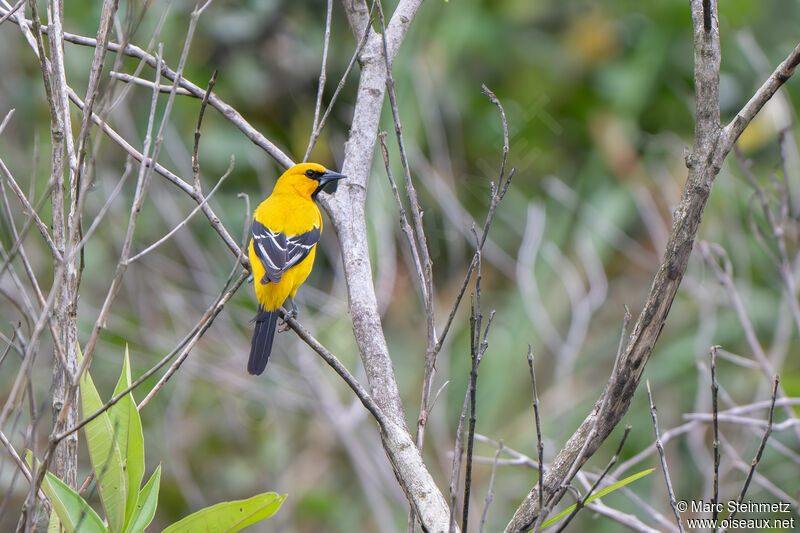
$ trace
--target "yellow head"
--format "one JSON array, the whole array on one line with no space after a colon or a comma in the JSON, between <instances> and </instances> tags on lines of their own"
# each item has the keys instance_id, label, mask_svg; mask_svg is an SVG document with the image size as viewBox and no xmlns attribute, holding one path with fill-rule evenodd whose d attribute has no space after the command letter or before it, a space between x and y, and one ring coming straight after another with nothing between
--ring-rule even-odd
<instances>
[{"instance_id":1,"label":"yellow head","mask_svg":"<svg viewBox=\"0 0 800 533\"><path fill-rule=\"evenodd\" d=\"M327 170L324 166L316 163L302 163L293 166L280 176L275 186L274 193L289 192L296 192L305 198L316 199L316 195L328 184L347 177L341 174Z\"/></svg>"}]
</instances>

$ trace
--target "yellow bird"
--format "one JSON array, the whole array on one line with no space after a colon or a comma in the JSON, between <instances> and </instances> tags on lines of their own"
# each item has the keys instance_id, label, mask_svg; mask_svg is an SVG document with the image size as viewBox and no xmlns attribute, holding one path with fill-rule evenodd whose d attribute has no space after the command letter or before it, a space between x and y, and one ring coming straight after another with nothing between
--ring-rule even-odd
<instances>
[{"instance_id":1,"label":"yellow bird","mask_svg":"<svg viewBox=\"0 0 800 533\"><path fill-rule=\"evenodd\" d=\"M319 192L329 184L346 177L315 163L303 163L291 167L278 179L271 195L258 206L253 215L252 234L249 246L249 255L254 281L255 292L259 305L248 364L248 373L256 375L262 374L267 364L273 343L279 309L287 298L293 299L299 287L311 272L315 256L315 249L322 230L322 216L315 202ZM297 315L297 308L292 299L293 316Z\"/></svg>"}]
</instances>

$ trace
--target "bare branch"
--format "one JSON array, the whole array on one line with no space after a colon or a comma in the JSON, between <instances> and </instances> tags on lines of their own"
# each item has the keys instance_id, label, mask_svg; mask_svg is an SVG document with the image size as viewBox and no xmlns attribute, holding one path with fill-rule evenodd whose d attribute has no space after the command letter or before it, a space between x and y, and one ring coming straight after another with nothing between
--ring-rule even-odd
<instances>
[{"instance_id":1,"label":"bare branch","mask_svg":"<svg viewBox=\"0 0 800 533\"><path fill-rule=\"evenodd\" d=\"M322 56L315 107L312 126L312 134L303 159L304 162L308 160L315 140L313 133L317 132L319 125L320 113L322 102L323 94L327 77L327 62L331 31L331 25L333 6L333 0L327 0L326 7L326 16Z\"/></svg>"},{"instance_id":2,"label":"bare branch","mask_svg":"<svg viewBox=\"0 0 800 533\"><path fill-rule=\"evenodd\" d=\"M712 520L716 523L718 516L718 509L716 504L719 500L719 472L720 456L719 449L720 443L719 439L718 416L718 399L719 387L716 377L716 360L717 346L712 346L710 350L711 360L710 366L711 370L712 415L713 417L713 438L712 442L713 454L713 482L712 509Z\"/></svg>"},{"instance_id":3,"label":"bare branch","mask_svg":"<svg viewBox=\"0 0 800 533\"><path fill-rule=\"evenodd\" d=\"M112 71L108 74L113 78L126 83L130 83L152 89L154 88L154 84L152 81L144 79L125 73ZM179 88L176 92L177 95L195 97L195 94L184 88ZM172 85L162 84L158 86L158 91L162 93L169 93L172 89Z\"/></svg>"},{"instance_id":4,"label":"bare branch","mask_svg":"<svg viewBox=\"0 0 800 533\"><path fill-rule=\"evenodd\" d=\"M659 435L659 431L657 419L656 408L653 401L649 380L646 382L651 414L656 438L656 445L661 461L661 465L665 480L672 508L680 531L684 532L682 521L677 507L677 503L670 478L662 443Z\"/></svg>"},{"instance_id":5,"label":"bare branch","mask_svg":"<svg viewBox=\"0 0 800 533\"><path fill-rule=\"evenodd\" d=\"M719 160L720 165L725 155L729 152L740 135L756 115L778 90L794 73L795 69L800 61L800 44L798 44L787 57L775 70L750 99L731 122L725 126L722 132L721 139L725 144L720 152L722 156Z\"/></svg>"},{"instance_id":6,"label":"bare branch","mask_svg":"<svg viewBox=\"0 0 800 533\"><path fill-rule=\"evenodd\" d=\"M499 457L503 449L503 441L501 440L498 444L493 461L488 487L480 522L479 533L483 533L486 520L488 514L488 510L493 498L493 490L495 479L496 469L497 469Z\"/></svg>"},{"instance_id":7,"label":"bare branch","mask_svg":"<svg viewBox=\"0 0 800 533\"><path fill-rule=\"evenodd\" d=\"M529 343L527 358L531 377L534 415L537 437L538 480L539 488L539 493L538 508L537 512L541 514L543 503L542 499L543 495L544 470L543 461L543 445L538 395L536 385L534 366L534 359L531 346Z\"/></svg>"},{"instance_id":8,"label":"bare branch","mask_svg":"<svg viewBox=\"0 0 800 533\"><path fill-rule=\"evenodd\" d=\"M695 138L692 154L686 160L689 171L681 202L674 212L673 223L661 264L655 276L646 302L634 326L619 365L595 407L557 455L545 481L546 500L558 500L561 496L561 490L574 474L608 436L627 410L655 344L659 337L685 271L714 179L740 131L791 73L798 59L795 53L776 72L745 108L741 117L722 130L719 118L719 70L721 54L715 2L710 2L712 26L710 31L704 31L702 0L691 0L694 35L695 67ZM537 520L538 487L534 487L516 511L506 528L508 533L527 531ZM606 398L610 399L607 408L599 409Z\"/></svg>"},{"instance_id":9,"label":"bare branch","mask_svg":"<svg viewBox=\"0 0 800 533\"><path fill-rule=\"evenodd\" d=\"M194 186L196 193L202 194L202 187L199 174L198 147L201 135L200 131L203 118L207 103L216 81L218 71L215 70L210 79L202 100L194 136L194 140L192 156L192 172L194 180Z\"/></svg>"},{"instance_id":10,"label":"bare branch","mask_svg":"<svg viewBox=\"0 0 800 533\"><path fill-rule=\"evenodd\" d=\"M305 162L310 156L311 151L316 143L337 100L343 89L347 79L362 51L372 28L368 23L364 27L363 33L349 62L327 106L323 115L310 137L309 144L304 160ZM376 4L373 2L370 12L370 19Z\"/></svg>"},{"instance_id":11,"label":"bare branch","mask_svg":"<svg viewBox=\"0 0 800 533\"><path fill-rule=\"evenodd\" d=\"M1 158L0 159L0 166L8 184L14 192L27 215L32 218L49 248L53 256L54 261L59 262L63 261L62 255L48 232L46 224L41 219L38 213L31 204L26 196Z\"/></svg>"}]
</instances>

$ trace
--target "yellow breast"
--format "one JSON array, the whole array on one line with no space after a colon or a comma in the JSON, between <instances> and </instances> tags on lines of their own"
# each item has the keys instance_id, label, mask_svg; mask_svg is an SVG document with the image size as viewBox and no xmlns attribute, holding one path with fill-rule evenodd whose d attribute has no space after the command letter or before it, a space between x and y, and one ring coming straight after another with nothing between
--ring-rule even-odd
<instances>
[{"instance_id":1,"label":"yellow breast","mask_svg":"<svg viewBox=\"0 0 800 533\"><path fill-rule=\"evenodd\" d=\"M322 229L322 219L319 209L313 201L294 194L278 194L274 193L258 206L253 216L273 232L281 232L289 236L305 233L315 227ZM288 297L294 297L298 288L310 274L315 259L316 245L303 261L287 270L277 284L270 283L264 284L260 283L265 271L253 248L252 238L248 251L253 272L255 292L260 305L268 311L278 309Z\"/></svg>"}]
</instances>

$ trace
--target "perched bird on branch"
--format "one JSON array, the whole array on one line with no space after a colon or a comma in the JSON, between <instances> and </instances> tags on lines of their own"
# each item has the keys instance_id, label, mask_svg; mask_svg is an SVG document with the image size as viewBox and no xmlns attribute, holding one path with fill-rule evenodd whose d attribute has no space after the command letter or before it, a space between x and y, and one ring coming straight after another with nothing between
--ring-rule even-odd
<instances>
[{"instance_id":1,"label":"perched bird on branch","mask_svg":"<svg viewBox=\"0 0 800 533\"><path fill-rule=\"evenodd\" d=\"M248 373L256 375L262 374L267 364L274 339L279 309L287 298L291 299L293 317L297 315L297 307L292 299L312 270L316 247L322 231L322 216L315 202L319 192L329 186L327 190L333 188L337 180L347 177L314 163L302 163L289 168L277 181L271 195L258 206L254 213L252 227L252 236L249 246L249 255L259 309L255 319L255 325L248 365Z\"/></svg>"}]
</instances>

